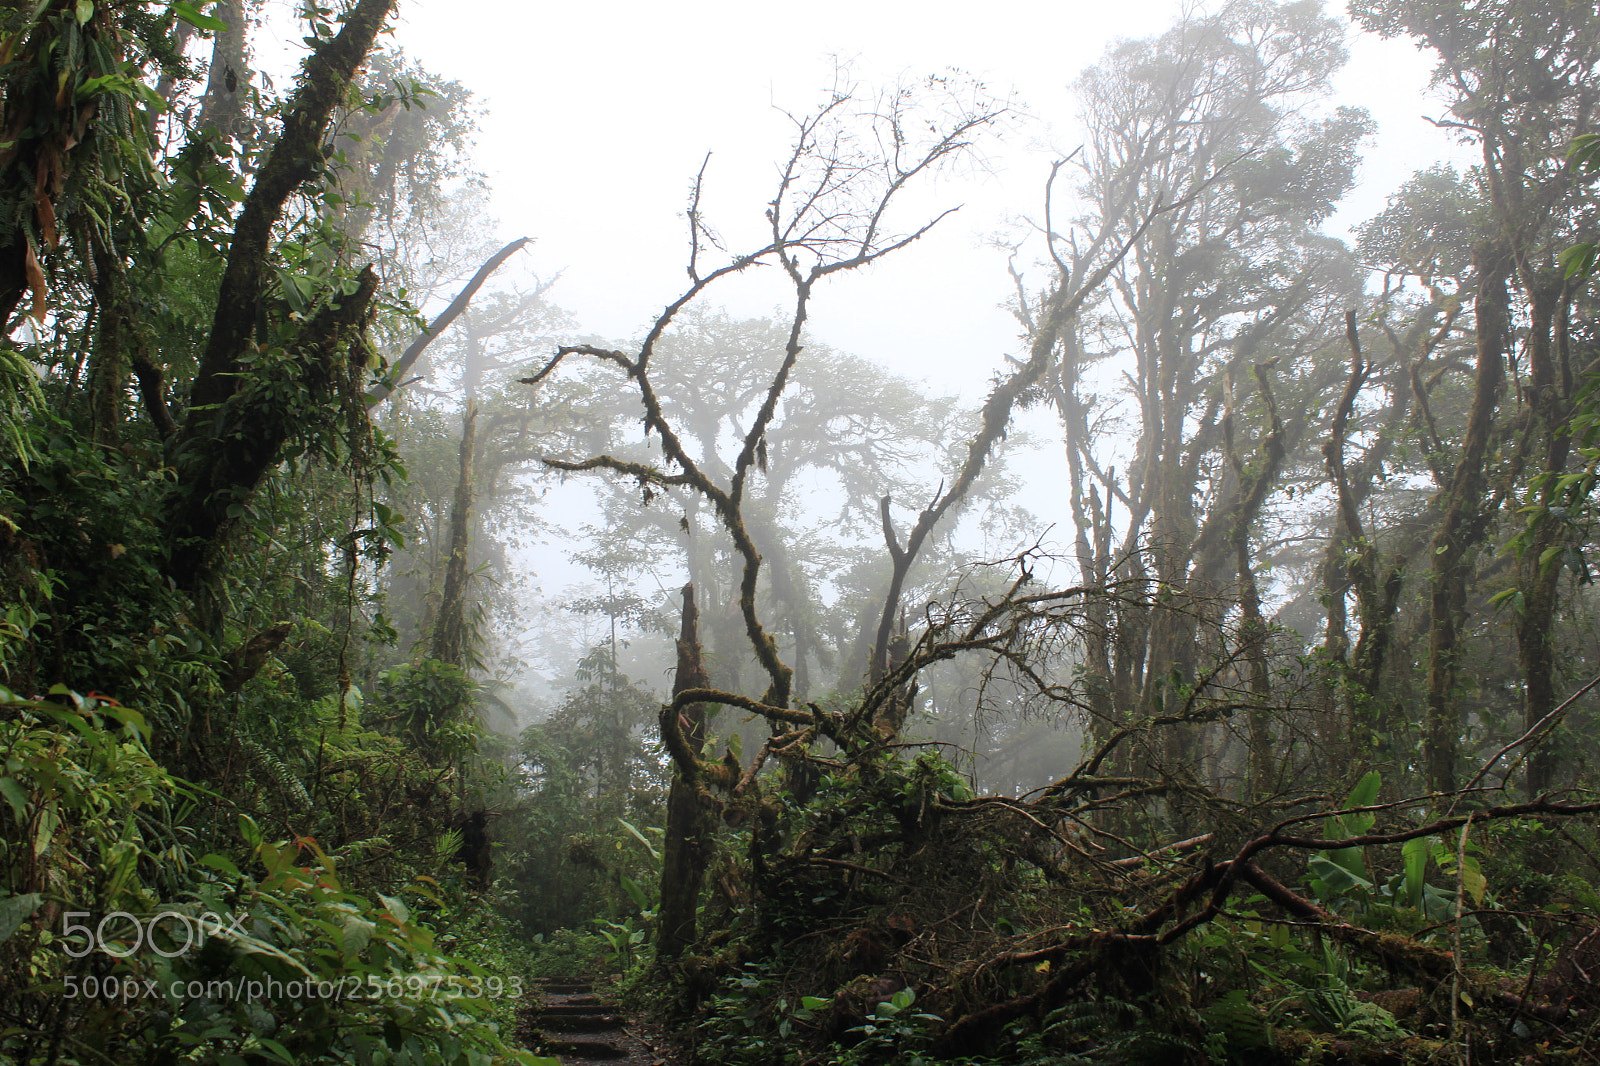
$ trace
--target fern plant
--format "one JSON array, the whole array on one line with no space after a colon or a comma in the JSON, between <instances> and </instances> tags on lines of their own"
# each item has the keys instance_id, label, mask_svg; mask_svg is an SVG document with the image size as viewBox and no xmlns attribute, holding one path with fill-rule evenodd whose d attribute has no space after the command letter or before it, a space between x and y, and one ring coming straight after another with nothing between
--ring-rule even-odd
<instances>
[{"instance_id":1,"label":"fern plant","mask_svg":"<svg viewBox=\"0 0 1600 1066\"><path fill-rule=\"evenodd\" d=\"M1192 1039L1159 1026L1159 1013L1107 994L1098 998L1072 1002L1048 1014L1039 1038L1031 1043L1036 1056L1026 1060L1030 1066L1168 1066L1173 1063L1206 1061L1209 1053Z\"/></svg>"}]
</instances>

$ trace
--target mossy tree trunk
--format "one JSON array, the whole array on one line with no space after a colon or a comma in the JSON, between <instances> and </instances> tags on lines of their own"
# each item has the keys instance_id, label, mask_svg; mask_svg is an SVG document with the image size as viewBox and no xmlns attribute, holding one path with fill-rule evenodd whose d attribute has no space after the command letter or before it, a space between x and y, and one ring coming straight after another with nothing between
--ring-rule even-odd
<instances>
[{"instance_id":1,"label":"mossy tree trunk","mask_svg":"<svg viewBox=\"0 0 1600 1066\"><path fill-rule=\"evenodd\" d=\"M704 880L713 826L700 797L700 785L686 776L682 764L675 764L667 802L666 828L660 890L660 930L657 955L664 959L675 958L696 941L698 900ZM693 584L683 587L684 600L673 696L690 689L707 687L708 681L698 637L698 617ZM682 733L696 759L700 755L705 738L706 712L705 704L691 704L682 709Z\"/></svg>"},{"instance_id":2,"label":"mossy tree trunk","mask_svg":"<svg viewBox=\"0 0 1600 1066\"><path fill-rule=\"evenodd\" d=\"M470 648L467 595L467 586L470 575L470 535L472 519L474 454L476 446L477 405L469 399L464 415L458 479L453 500L441 603L434 628L431 655L433 659L465 669Z\"/></svg>"}]
</instances>

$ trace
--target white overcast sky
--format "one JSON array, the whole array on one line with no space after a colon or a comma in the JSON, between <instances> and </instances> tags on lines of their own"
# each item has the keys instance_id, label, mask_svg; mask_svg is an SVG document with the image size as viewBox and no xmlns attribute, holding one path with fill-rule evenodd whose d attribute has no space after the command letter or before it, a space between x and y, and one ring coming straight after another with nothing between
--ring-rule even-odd
<instances>
[{"instance_id":1,"label":"white overcast sky","mask_svg":"<svg viewBox=\"0 0 1600 1066\"><path fill-rule=\"evenodd\" d=\"M757 223L789 131L778 108L804 112L831 82L835 56L851 62L857 81L867 86L959 68L1001 92L1013 90L1030 118L988 155L992 173L940 184L927 203L964 208L932 237L863 276L843 280L821 294L812 319L817 339L882 362L900 373L976 399L1005 352L1017 351L1014 323L999 307L1010 291L1003 256L984 240L1018 215L1037 212L1049 159L1076 144L1070 82L1117 38L1150 36L1169 26L1182 5L1162 0L1087 3L1082 0L989 0L979 3L820 0L794 5L708 0L692 3L617 1L600 4L463 4L446 0L402 0L394 40L425 67L471 88L486 109L476 155L493 186L502 235L537 238L527 263L542 275L564 271L552 299L576 314L584 330L620 339L635 334L682 288L685 200L690 181L706 152L713 153L706 207L726 234ZM1362 170L1362 185L1332 226L1337 233L1375 212L1405 177L1451 152L1453 146L1422 117L1442 110L1427 94L1428 60L1404 41L1381 41L1351 28L1351 63L1338 79L1336 100L1368 108L1380 124ZM739 313L762 314L778 306L780 292L746 286L709 297Z\"/></svg>"}]
</instances>

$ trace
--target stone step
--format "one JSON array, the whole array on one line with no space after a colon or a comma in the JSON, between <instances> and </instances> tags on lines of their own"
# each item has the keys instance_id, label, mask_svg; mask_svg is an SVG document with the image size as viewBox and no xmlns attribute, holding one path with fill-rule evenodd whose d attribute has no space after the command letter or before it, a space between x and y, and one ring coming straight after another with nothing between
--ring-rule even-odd
<instances>
[{"instance_id":1,"label":"stone step","mask_svg":"<svg viewBox=\"0 0 1600 1066\"><path fill-rule=\"evenodd\" d=\"M620 1029L623 1023L623 1018L613 1015L593 1015L553 1016L546 1014L540 1019L540 1025L545 1030L559 1032L597 1032Z\"/></svg>"},{"instance_id":2,"label":"stone step","mask_svg":"<svg viewBox=\"0 0 1600 1066\"><path fill-rule=\"evenodd\" d=\"M589 1004L547 1003L542 1007L541 1013L543 1017L606 1014L620 1012L620 1007L614 1003L605 1003L597 1001Z\"/></svg>"},{"instance_id":3,"label":"stone step","mask_svg":"<svg viewBox=\"0 0 1600 1066\"><path fill-rule=\"evenodd\" d=\"M606 1041L571 1040L567 1041L548 1041L545 1046L547 1053L565 1059L610 1060L626 1057L626 1052L616 1044Z\"/></svg>"}]
</instances>

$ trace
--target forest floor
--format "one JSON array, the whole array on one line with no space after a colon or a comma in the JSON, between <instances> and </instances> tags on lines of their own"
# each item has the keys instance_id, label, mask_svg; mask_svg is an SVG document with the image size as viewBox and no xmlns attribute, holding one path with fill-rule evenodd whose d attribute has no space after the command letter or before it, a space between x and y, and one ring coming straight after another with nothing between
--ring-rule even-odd
<instances>
[{"instance_id":1,"label":"forest floor","mask_svg":"<svg viewBox=\"0 0 1600 1066\"><path fill-rule=\"evenodd\" d=\"M526 1043L542 1053L558 1057L565 1064L603 1062L619 1066L675 1066L685 1060L660 1027L648 1019L622 1008L609 990L583 978L538 980L522 1011L520 1034Z\"/></svg>"}]
</instances>

